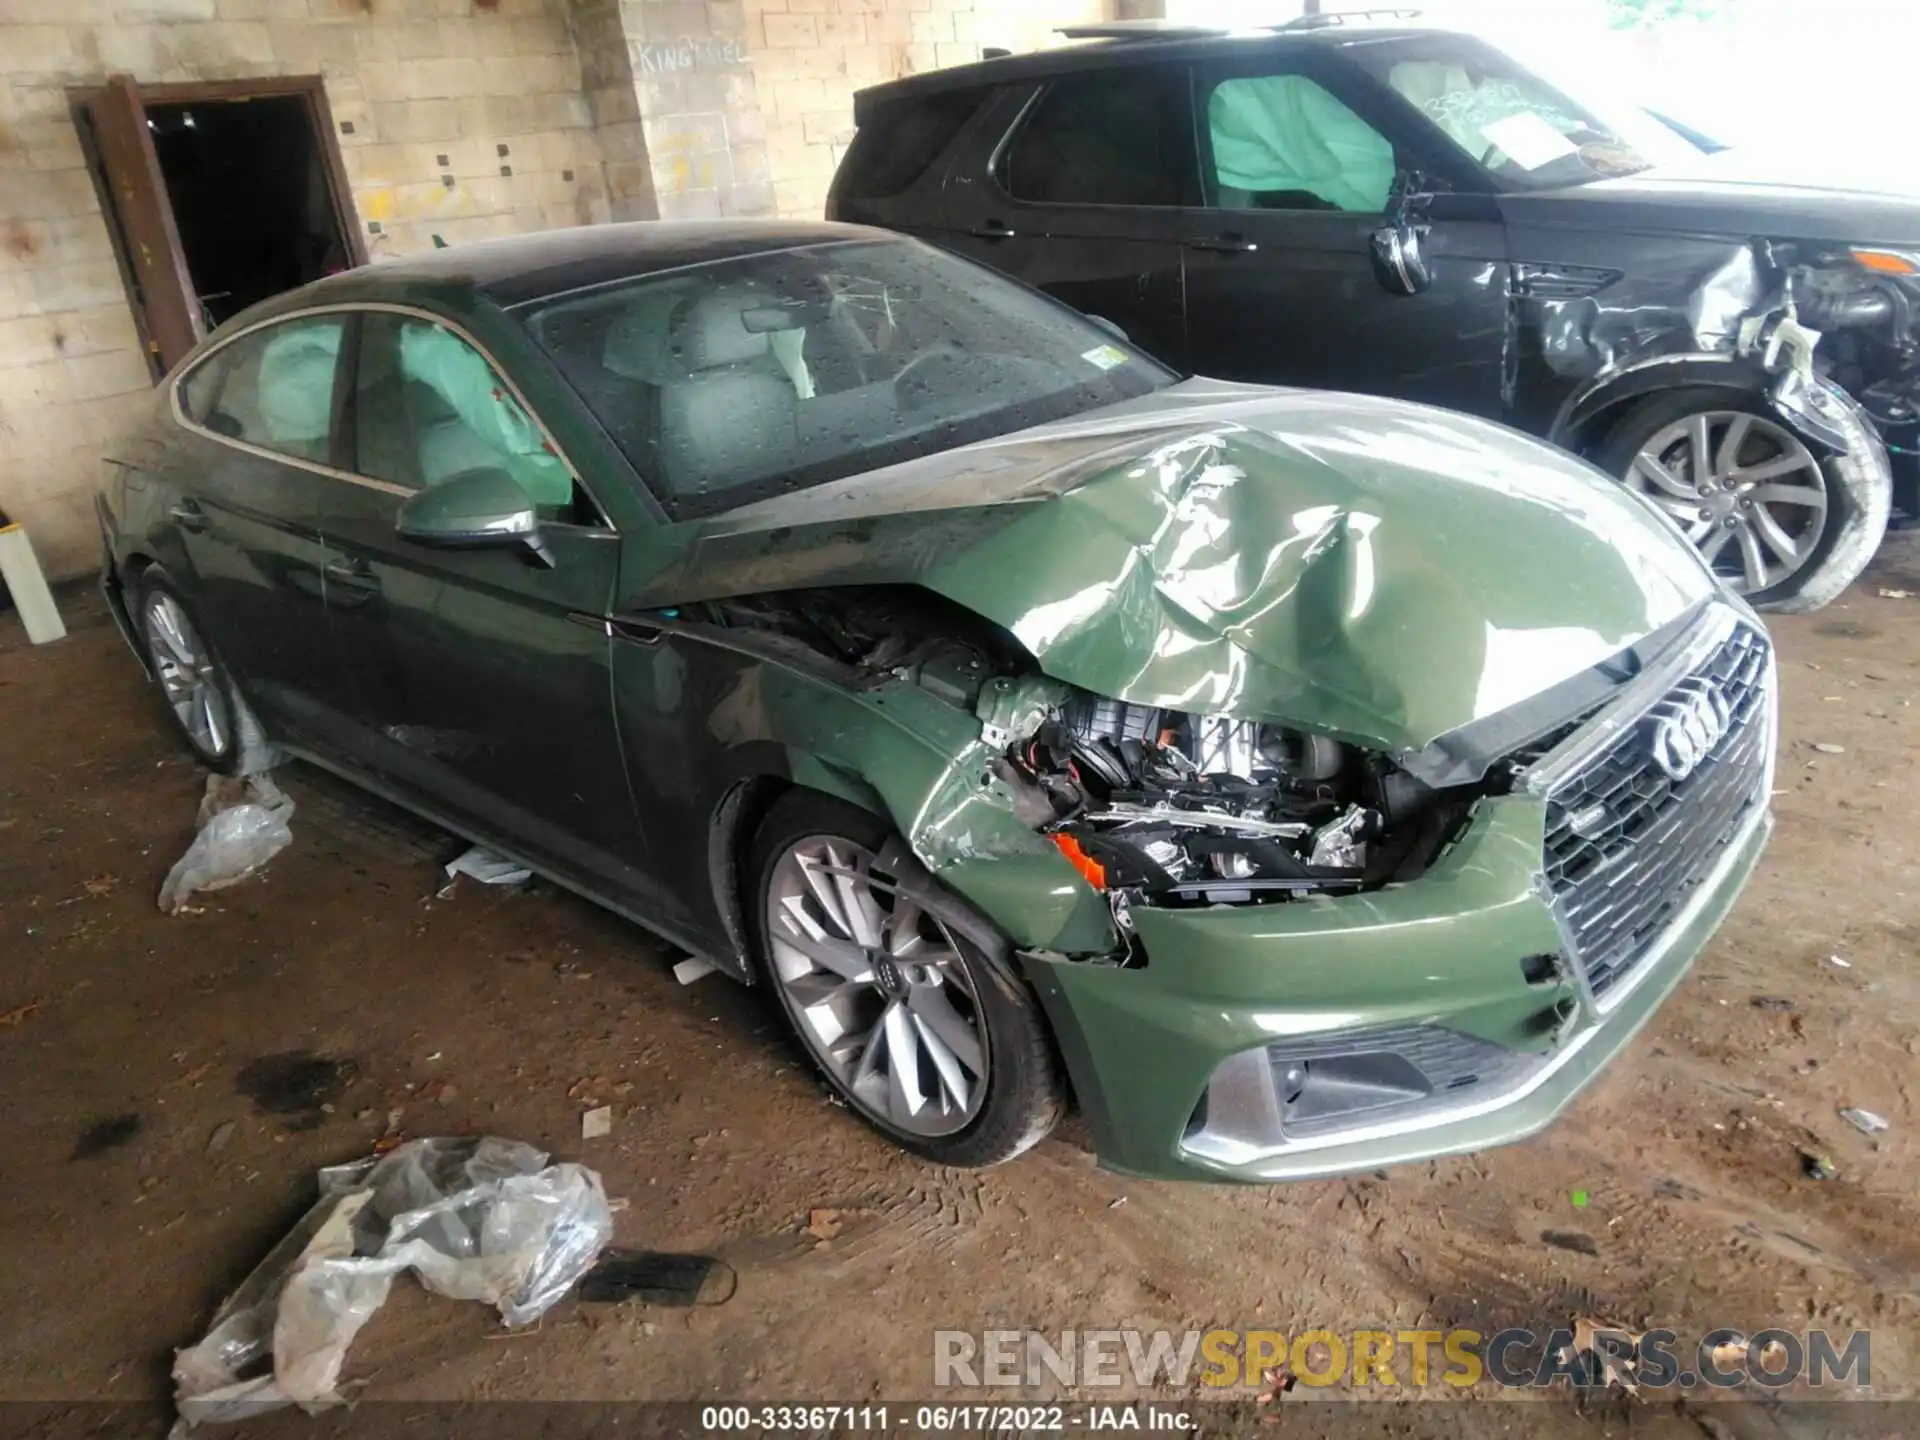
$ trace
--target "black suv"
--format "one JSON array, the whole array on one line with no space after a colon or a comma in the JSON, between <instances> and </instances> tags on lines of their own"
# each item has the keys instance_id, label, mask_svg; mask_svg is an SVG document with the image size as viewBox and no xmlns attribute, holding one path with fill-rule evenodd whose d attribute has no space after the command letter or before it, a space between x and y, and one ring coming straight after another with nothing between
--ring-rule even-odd
<instances>
[{"instance_id":1,"label":"black suv","mask_svg":"<svg viewBox=\"0 0 1920 1440\"><path fill-rule=\"evenodd\" d=\"M1894 501L1914 513L1920 386L1913 312L1920 299L1920 202L1830 184L1789 186L1755 177L1741 152L1708 156L1644 114L1605 119L1473 36L1323 16L1252 35L1127 22L1066 32L1089 43L925 74L859 93L856 135L832 184L827 215L912 232L1003 270L1115 325L1174 367L1215 377L1378 392L1495 417L1588 456L1671 516L1733 588L1771 609L1810 610L1839 594L1872 556Z\"/></svg>"}]
</instances>

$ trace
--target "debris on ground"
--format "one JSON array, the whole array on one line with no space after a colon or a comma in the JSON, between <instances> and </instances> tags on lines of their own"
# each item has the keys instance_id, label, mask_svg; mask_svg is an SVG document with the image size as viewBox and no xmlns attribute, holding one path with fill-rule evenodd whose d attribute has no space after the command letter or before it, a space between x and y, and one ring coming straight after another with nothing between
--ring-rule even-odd
<instances>
[{"instance_id":1,"label":"debris on ground","mask_svg":"<svg viewBox=\"0 0 1920 1440\"><path fill-rule=\"evenodd\" d=\"M577 1295L584 1303L641 1303L680 1306L698 1305L709 1280L717 1271L732 1276L733 1272L715 1257L696 1254L609 1249L581 1281ZM731 1298L732 1289L708 1303L717 1304Z\"/></svg>"},{"instance_id":2,"label":"debris on ground","mask_svg":"<svg viewBox=\"0 0 1920 1440\"><path fill-rule=\"evenodd\" d=\"M1841 755L1846 753L1844 746L1825 742L1814 742L1811 748L1818 753L1828 755Z\"/></svg>"},{"instance_id":3,"label":"debris on ground","mask_svg":"<svg viewBox=\"0 0 1920 1440\"><path fill-rule=\"evenodd\" d=\"M158 898L159 909L168 914L180 914L193 895L230 887L256 872L292 841L289 823L295 804L265 774L241 778L215 775L209 777L197 818L198 831L190 846L167 874Z\"/></svg>"},{"instance_id":4,"label":"debris on ground","mask_svg":"<svg viewBox=\"0 0 1920 1440\"><path fill-rule=\"evenodd\" d=\"M1798 1010L1798 1003L1791 998L1778 996L1756 995L1751 998L1752 1007L1765 1011L1779 1013L1795 1014Z\"/></svg>"},{"instance_id":5,"label":"debris on ground","mask_svg":"<svg viewBox=\"0 0 1920 1440\"><path fill-rule=\"evenodd\" d=\"M1880 598L1901 599L1912 598L1913 592L1904 589L1883 587L1877 589L1876 593Z\"/></svg>"},{"instance_id":6,"label":"debris on ground","mask_svg":"<svg viewBox=\"0 0 1920 1440\"><path fill-rule=\"evenodd\" d=\"M610 1134L613 1122L613 1110L611 1105L602 1105L582 1113L581 1134L583 1140L602 1138Z\"/></svg>"},{"instance_id":7,"label":"debris on ground","mask_svg":"<svg viewBox=\"0 0 1920 1440\"><path fill-rule=\"evenodd\" d=\"M1855 1128L1865 1135L1874 1135L1889 1129L1889 1122L1878 1114L1858 1107L1846 1107L1839 1111L1840 1116Z\"/></svg>"},{"instance_id":8,"label":"debris on ground","mask_svg":"<svg viewBox=\"0 0 1920 1440\"><path fill-rule=\"evenodd\" d=\"M482 846L473 845L444 865L443 870L448 882L438 893L443 896L448 893L459 876L463 874L485 885L511 887L523 885L533 879L531 870Z\"/></svg>"},{"instance_id":9,"label":"debris on ground","mask_svg":"<svg viewBox=\"0 0 1920 1440\"><path fill-rule=\"evenodd\" d=\"M0 1030L15 1028L22 1024L40 1010L42 1002L36 999L4 1012L0 1012Z\"/></svg>"},{"instance_id":10,"label":"debris on ground","mask_svg":"<svg viewBox=\"0 0 1920 1440\"><path fill-rule=\"evenodd\" d=\"M1598 1256L1599 1252L1597 1244L1593 1238L1583 1232L1554 1230L1542 1231L1540 1238L1542 1242L1553 1247L1588 1256Z\"/></svg>"},{"instance_id":11,"label":"debris on ground","mask_svg":"<svg viewBox=\"0 0 1920 1440\"><path fill-rule=\"evenodd\" d=\"M802 1234L821 1242L830 1242L838 1236L852 1212L837 1208L817 1207L809 1211L808 1224L802 1228Z\"/></svg>"},{"instance_id":12,"label":"debris on ground","mask_svg":"<svg viewBox=\"0 0 1920 1440\"><path fill-rule=\"evenodd\" d=\"M1836 954L1828 956L1830 964L1839 968L1846 969L1852 968L1851 962Z\"/></svg>"},{"instance_id":13,"label":"debris on ground","mask_svg":"<svg viewBox=\"0 0 1920 1440\"><path fill-rule=\"evenodd\" d=\"M215 1127L210 1136L205 1152L209 1156L215 1156L222 1152L230 1142L236 1130L236 1122L228 1120Z\"/></svg>"},{"instance_id":14,"label":"debris on ground","mask_svg":"<svg viewBox=\"0 0 1920 1440\"><path fill-rule=\"evenodd\" d=\"M1293 1390L1297 1380L1286 1367L1266 1369L1260 1375L1261 1389L1256 1396L1256 1405L1268 1405L1274 1403Z\"/></svg>"},{"instance_id":15,"label":"debris on ground","mask_svg":"<svg viewBox=\"0 0 1920 1440\"><path fill-rule=\"evenodd\" d=\"M312 1410L339 1402L335 1386L354 1335L384 1303L394 1276L408 1269L436 1295L493 1303L509 1327L527 1326L560 1299L589 1268L612 1234L612 1217L597 1173L575 1164L547 1165L547 1154L523 1143L487 1136L414 1140L385 1155L319 1170L320 1199L223 1304L203 1340L175 1356L176 1405L185 1424L241 1419L290 1402Z\"/></svg>"},{"instance_id":16,"label":"debris on ground","mask_svg":"<svg viewBox=\"0 0 1920 1440\"><path fill-rule=\"evenodd\" d=\"M717 973L718 967L706 960L696 957L690 957L677 962L673 968L673 973L677 981L684 986L693 984L710 974Z\"/></svg>"},{"instance_id":17,"label":"debris on ground","mask_svg":"<svg viewBox=\"0 0 1920 1440\"><path fill-rule=\"evenodd\" d=\"M1575 1384L1603 1387L1616 1383L1630 1395L1638 1395L1636 1374L1638 1348L1644 1334L1581 1315L1573 1320L1570 1342L1561 1347L1559 1358L1584 1374L1585 1380L1576 1379Z\"/></svg>"},{"instance_id":18,"label":"debris on ground","mask_svg":"<svg viewBox=\"0 0 1920 1440\"><path fill-rule=\"evenodd\" d=\"M1800 1156L1802 1170L1806 1177L1818 1181L1827 1181L1836 1178L1838 1174L1838 1168L1829 1157L1822 1153L1811 1151L1801 1151Z\"/></svg>"},{"instance_id":19,"label":"debris on ground","mask_svg":"<svg viewBox=\"0 0 1920 1440\"><path fill-rule=\"evenodd\" d=\"M70 1156L70 1160L86 1160L125 1144L135 1138L144 1128L144 1119L139 1113L125 1113L104 1119L92 1125L78 1137Z\"/></svg>"}]
</instances>

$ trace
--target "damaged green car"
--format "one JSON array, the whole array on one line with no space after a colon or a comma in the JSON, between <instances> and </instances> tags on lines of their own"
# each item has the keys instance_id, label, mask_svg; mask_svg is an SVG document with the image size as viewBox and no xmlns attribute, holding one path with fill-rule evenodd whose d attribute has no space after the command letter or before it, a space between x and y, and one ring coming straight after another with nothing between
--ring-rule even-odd
<instances>
[{"instance_id":1,"label":"damaged green car","mask_svg":"<svg viewBox=\"0 0 1920 1440\"><path fill-rule=\"evenodd\" d=\"M160 389L151 423L117 452L100 505L108 596L184 738L210 767L249 771L290 752L339 772L600 902L772 995L833 1091L884 1135L942 1164L994 1164L1031 1147L1077 1101L1107 1165L1133 1173L1252 1181L1323 1175L1507 1142L1546 1125L1658 1007L1732 905L1766 840L1775 721L1772 648L1752 613L1721 590L1671 522L1585 464L1492 424L1393 401L1183 379L1054 301L920 244L840 225L606 226L457 249L338 276L257 307L205 342Z\"/></svg>"}]
</instances>

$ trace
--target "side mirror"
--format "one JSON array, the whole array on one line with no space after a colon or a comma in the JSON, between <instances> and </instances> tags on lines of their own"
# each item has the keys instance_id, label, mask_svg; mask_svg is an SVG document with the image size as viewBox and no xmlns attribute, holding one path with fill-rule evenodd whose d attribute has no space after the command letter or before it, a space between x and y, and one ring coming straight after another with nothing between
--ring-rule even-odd
<instances>
[{"instance_id":1,"label":"side mirror","mask_svg":"<svg viewBox=\"0 0 1920 1440\"><path fill-rule=\"evenodd\" d=\"M548 566L553 562L542 538L539 519L533 501L507 470L489 467L462 471L412 495L399 510L395 529L404 540L439 548L482 548L500 546L522 546Z\"/></svg>"},{"instance_id":2,"label":"side mirror","mask_svg":"<svg viewBox=\"0 0 1920 1440\"><path fill-rule=\"evenodd\" d=\"M1432 198L1424 176L1415 170L1397 177L1386 211L1387 223L1374 231L1370 238L1371 259L1378 283L1390 293L1410 296L1426 292L1432 285L1432 273L1424 252L1424 242L1430 228L1425 219Z\"/></svg>"}]
</instances>

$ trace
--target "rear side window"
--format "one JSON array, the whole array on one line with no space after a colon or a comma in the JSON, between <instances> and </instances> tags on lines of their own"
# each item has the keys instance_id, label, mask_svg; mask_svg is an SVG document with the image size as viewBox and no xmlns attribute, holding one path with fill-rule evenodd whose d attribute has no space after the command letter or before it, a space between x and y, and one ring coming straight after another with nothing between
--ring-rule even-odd
<instances>
[{"instance_id":1,"label":"rear side window","mask_svg":"<svg viewBox=\"0 0 1920 1440\"><path fill-rule=\"evenodd\" d=\"M346 320L337 314L284 321L254 332L221 349L183 379L179 393L182 407L189 419L222 436L296 458L322 463L330 460L337 369Z\"/></svg>"},{"instance_id":2,"label":"rear side window","mask_svg":"<svg viewBox=\"0 0 1920 1440\"><path fill-rule=\"evenodd\" d=\"M978 109L986 93L978 88L896 99L876 106L863 118L841 167L834 189L841 198L867 199L886 198L899 194L921 177Z\"/></svg>"},{"instance_id":3,"label":"rear side window","mask_svg":"<svg viewBox=\"0 0 1920 1440\"><path fill-rule=\"evenodd\" d=\"M1049 85L1003 152L996 178L1014 198L1040 203L1169 206L1190 203L1195 193L1195 159L1185 70L1179 66L1096 72L1062 78Z\"/></svg>"}]
</instances>

